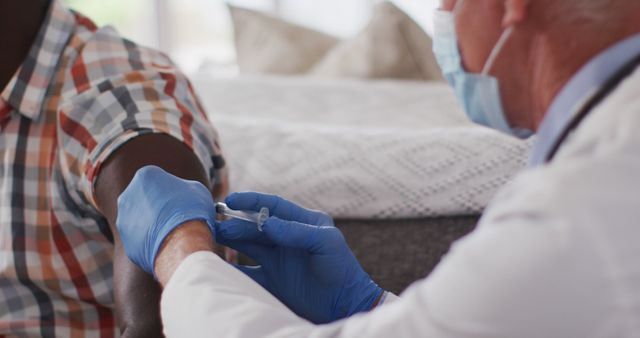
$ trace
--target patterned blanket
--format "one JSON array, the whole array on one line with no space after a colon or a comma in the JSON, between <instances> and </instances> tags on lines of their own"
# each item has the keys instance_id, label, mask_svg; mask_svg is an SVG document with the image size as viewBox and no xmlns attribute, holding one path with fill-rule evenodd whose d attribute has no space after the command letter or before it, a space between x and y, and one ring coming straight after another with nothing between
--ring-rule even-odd
<instances>
[{"instance_id":1,"label":"patterned blanket","mask_svg":"<svg viewBox=\"0 0 640 338\"><path fill-rule=\"evenodd\" d=\"M365 82L346 80L314 80L299 78L244 78L223 80L200 77L195 79L195 86L220 134L229 166L232 191L256 190L281 195L308 207L326 211L335 217L351 219L394 219L479 214L495 193L526 165L528 153L533 140L521 141L471 124L460 110L447 86L439 83L405 82Z\"/></svg>"}]
</instances>

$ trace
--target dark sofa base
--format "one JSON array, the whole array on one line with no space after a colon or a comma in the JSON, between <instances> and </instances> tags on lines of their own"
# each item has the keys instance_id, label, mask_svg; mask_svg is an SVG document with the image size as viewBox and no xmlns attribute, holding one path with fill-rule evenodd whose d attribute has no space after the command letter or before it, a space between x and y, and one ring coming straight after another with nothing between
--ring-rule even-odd
<instances>
[{"instance_id":1,"label":"dark sofa base","mask_svg":"<svg viewBox=\"0 0 640 338\"><path fill-rule=\"evenodd\" d=\"M398 294L413 282L426 276L432 271L446 253L453 242L467 234L474 229L479 217L475 216L452 217L406 220L336 220L336 224L343 232L349 244L364 268L382 288Z\"/></svg>"}]
</instances>

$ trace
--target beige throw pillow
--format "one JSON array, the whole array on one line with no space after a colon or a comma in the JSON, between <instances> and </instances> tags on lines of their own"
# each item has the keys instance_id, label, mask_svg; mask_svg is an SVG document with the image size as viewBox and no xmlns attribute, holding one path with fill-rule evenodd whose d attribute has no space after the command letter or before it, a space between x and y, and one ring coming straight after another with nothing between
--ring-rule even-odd
<instances>
[{"instance_id":1,"label":"beige throw pillow","mask_svg":"<svg viewBox=\"0 0 640 338\"><path fill-rule=\"evenodd\" d=\"M355 38L341 43L329 52L314 68L312 74L324 77L388 78L427 80L441 79L441 72L432 53L432 41L423 29L404 12L390 2L383 2L376 6L372 20L366 28Z\"/></svg>"},{"instance_id":2,"label":"beige throw pillow","mask_svg":"<svg viewBox=\"0 0 640 338\"><path fill-rule=\"evenodd\" d=\"M229 6L234 24L237 56L240 73L248 73L295 74L306 73L333 47L338 43L337 39L328 35L298 25L292 24L260 12L242 8Z\"/></svg>"}]
</instances>

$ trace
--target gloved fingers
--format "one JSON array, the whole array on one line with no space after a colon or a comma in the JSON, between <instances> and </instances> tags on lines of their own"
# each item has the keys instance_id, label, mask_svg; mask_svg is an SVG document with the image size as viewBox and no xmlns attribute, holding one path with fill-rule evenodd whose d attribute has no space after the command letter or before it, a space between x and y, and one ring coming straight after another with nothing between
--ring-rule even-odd
<instances>
[{"instance_id":1,"label":"gloved fingers","mask_svg":"<svg viewBox=\"0 0 640 338\"><path fill-rule=\"evenodd\" d=\"M263 232L276 244L281 246L304 250L313 253L317 253L326 247L328 229L339 231L334 227L330 226L324 227L315 226L293 221L288 221L280 219L276 217L270 217L263 226Z\"/></svg>"},{"instance_id":2,"label":"gloved fingers","mask_svg":"<svg viewBox=\"0 0 640 338\"><path fill-rule=\"evenodd\" d=\"M303 223L321 226L328 226L333 225L333 221L330 216L325 213L318 211L306 209L278 196L253 192L244 192L242 193L233 193L226 198L225 203L231 208L235 210L249 210L258 212L264 207L268 208L271 216L275 216L282 219L297 221Z\"/></svg>"},{"instance_id":3,"label":"gloved fingers","mask_svg":"<svg viewBox=\"0 0 640 338\"><path fill-rule=\"evenodd\" d=\"M118 198L118 213L116 221L116 226L127 255L130 259L148 273L153 273L153 262L162 242L168 234L181 224L189 220L200 219L212 224L215 217L214 203L210 192L205 186L198 182L181 179L155 166L145 166L137 171L130 183Z\"/></svg>"},{"instance_id":4,"label":"gloved fingers","mask_svg":"<svg viewBox=\"0 0 640 338\"><path fill-rule=\"evenodd\" d=\"M217 236L227 240L233 240L270 244L271 242L264 233L258 230L257 224L237 219L232 219L216 223L216 234Z\"/></svg>"},{"instance_id":5,"label":"gloved fingers","mask_svg":"<svg viewBox=\"0 0 640 338\"><path fill-rule=\"evenodd\" d=\"M311 211L314 213L309 215L311 219L307 222L304 223L312 224L320 226L331 226L335 227L335 225L332 217L328 214L324 212L320 211Z\"/></svg>"},{"instance_id":6,"label":"gloved fingers","mask_svg":"<svg viewBox=\"0 0 640 338\"><path fill-rule=\"evenodd\" d=\"M252 192L242 192L240 193L232 193L225 199L225 203L231 208L235 210L247 210L259 212L264 207L268 208L270 212L270 215L275 215L278 213L282 214L287 214L291 212L291 208L295 206L289 202L285 204L286 201L278 196L267 194ZM280 216L285 217L285 215Z\"/></svg>"},{"instance_id":7,"label":"gloved fingers","mask_svg":"<svg viewBox=\"0 0 640 338\"><path fill-rule=\"evenodd\" d=\"M216 241L220 244L228 247L244 254L248 256L252 259L259 263L266 261L270 256L272 252L273 248L265 245L254 243L238 240L229 240L221 239Z\"/></svg>"},{"instance_id":8,"label":"gloved fingers","mask_svg":"<svg viewBox=\"0 0 640 338\"><path fill-rule=\"evenodd\" d=\"M261 266L251 266L237 265L236 263L235 267L246 275L252 279L264 288L267 289L267 283L265 275L263 270Z\"/></svg>"}]
</instances>

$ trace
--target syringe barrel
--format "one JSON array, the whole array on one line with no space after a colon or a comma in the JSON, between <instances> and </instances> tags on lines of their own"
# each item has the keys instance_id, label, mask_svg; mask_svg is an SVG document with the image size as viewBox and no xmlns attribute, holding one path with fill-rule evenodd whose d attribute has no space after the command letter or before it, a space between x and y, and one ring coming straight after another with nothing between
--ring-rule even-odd
<instances>
[{"instance_id":1,"label":"syringe barrel","mask_svg":"<svg viewBox=\"0 0 640 338\"><path fill-rule=\"evenodd\" d=\"M262 226L269 217L269 210L266 208L261 208L260 212L248 211L234 210L229 208L226 204L222 203L216 203L216 210L217 214L225 215L225 216L229 217L243 220L257 224L260 231L262 231Z\"/></svg>"}]
</instances>

